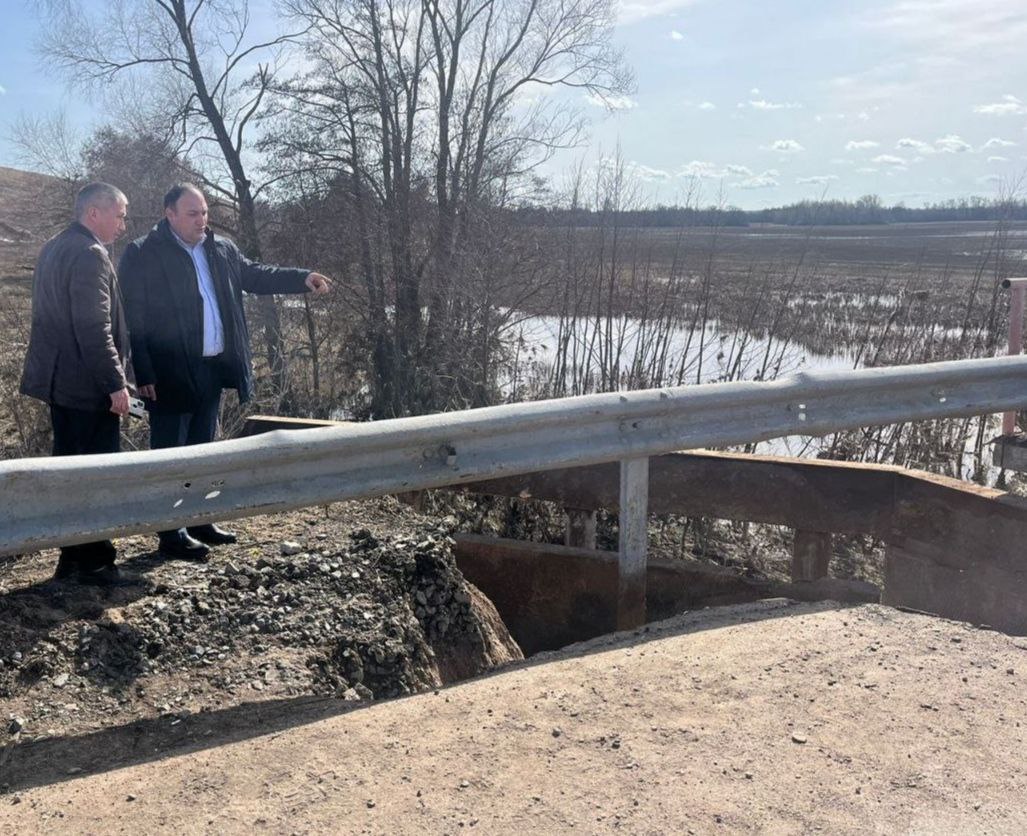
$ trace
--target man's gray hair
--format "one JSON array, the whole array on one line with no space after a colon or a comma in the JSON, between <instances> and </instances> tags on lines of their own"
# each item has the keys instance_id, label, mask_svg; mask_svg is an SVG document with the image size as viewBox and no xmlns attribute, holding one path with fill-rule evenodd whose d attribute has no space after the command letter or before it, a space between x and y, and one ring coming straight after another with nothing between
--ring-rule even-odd
<instances>
[{"instance_id":1,"label":"man's gray hair","mask_svg":"<svg viewBox=\"0 0 1027 836\"><path fill-rule=\"evenodd\" d=\"M121 190L110 184L102 182L92 182L80 189L76 197L74 207L74 216L77 221L81 221L90 207L95 207L105 208L114 204L123 203L127 204L127 198Z\"/></svg>"}]
</instances>

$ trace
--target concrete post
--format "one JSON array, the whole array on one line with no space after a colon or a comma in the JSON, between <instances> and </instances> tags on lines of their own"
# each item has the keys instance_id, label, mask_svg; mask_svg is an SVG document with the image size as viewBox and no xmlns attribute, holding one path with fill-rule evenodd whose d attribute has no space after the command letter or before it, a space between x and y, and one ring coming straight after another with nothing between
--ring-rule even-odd
<instances>
[{"instance_id":1,"label":"concrete post","mask_svg":"<svg viewBox=\"0 0 1027 836\"><path fill-rule=\"evenodd\" d=\"M794 534L793 551L791 566L791 580L796 581L812 581L827 577L832 550L832 536L830 532L812 531L796 529Z\"/></svg>"},{"instance_id":2,"label":"concrete post","mask_svg":"<svg viewBox=\"0 0 1027 836\"><path fill-rule=\"evenodd\" d=\"M565 546L592 549L596 548L596 511L566 508L565 513Z\"/></svg>"},{"instance_id":3,"label":"concrete post","mask_svg":"<svg viewBox=\"0 0 1027 836\"><path fill-rule=\"evenodd\" d=\"M622 631L642 626L646 620L646 583L649 461L647 457L622 460L620 466L619 539L619 562L617 628Z\"/></svg>"}]
</instances>

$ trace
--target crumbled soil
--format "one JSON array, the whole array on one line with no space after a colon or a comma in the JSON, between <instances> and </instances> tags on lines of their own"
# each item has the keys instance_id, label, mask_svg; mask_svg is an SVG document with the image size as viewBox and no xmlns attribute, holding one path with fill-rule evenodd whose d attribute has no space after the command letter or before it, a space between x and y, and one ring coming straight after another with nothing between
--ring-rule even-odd
<instances>
[{"instance_id":1,"label":"crumbled soil","mask_svg":"<svg viewBox=\"0 0 1027 836\"><path fill-rule=\"evenodd\" d=\"M121 567L139 578L138 585L109 590L50 580L57 551L4 560L0 571L0 741L16 744L162 716L175 718L254 701L321 695L355 701L404 695L476 674L521 656L491 604L462 577L455 563L446 524L430 523L392 499L333 504L329 509L249 519L234 524L240 543L213 548L209 564L163 561L154 551L155 537L133 537L118 541Z\"/></svg>"}]
</instances>

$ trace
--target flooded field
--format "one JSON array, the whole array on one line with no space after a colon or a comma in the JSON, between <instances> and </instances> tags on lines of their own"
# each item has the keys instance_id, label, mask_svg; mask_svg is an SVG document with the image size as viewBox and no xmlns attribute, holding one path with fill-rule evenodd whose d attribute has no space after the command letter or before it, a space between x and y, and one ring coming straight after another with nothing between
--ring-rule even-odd
<instances>
[{"instance_id":1,"label":"flooded field","mask_svg":"<svg viewBox=\"0 0 1027 836\"><path fill-rule=\"evenodd\" d=\"M603 361L601 355L605 347L612 345L619 378L627 384L640 375L640 366L651 376L676 385L719 382L742 379L762 379L782 376L809 369L851 369L854 365L853 352L844 349L834 354L822 354L806 350L803 346L763 334L747 333L714 320L694 329L680 325L660 330L635 317L622 316L611 320L562 319L551 315L530 315L522 318L510 327L516 346L516 356L508 377L508 386L515 389L525 383L524 375L541 376L551 374L563 344L576 368L590 375Z\"/></svg>"},{"instance_id":2,"label":"flooded field","mask_svg":"<svg viewBox=\"0 0 1027 836\"><path fill-rule=\"evenodd\" d=\"M801 257L836 267L848 267L852 280L865 277L869 269L899 271L912 267L939 269L958 272L972 272L980 266L982 257L1002 251L1010 263L1023 262L1027 251L1027 222L1012 222L1000 226L993 222L938 222L928 223L803 228L778 226L687 230L685 234L692 245L706 252L714 251L743 262L795 264ZM646 230L664 248L673 246L677 230ZM843 271L832 270L836 278L844 279Z\"/></svg>"}]
</instances>

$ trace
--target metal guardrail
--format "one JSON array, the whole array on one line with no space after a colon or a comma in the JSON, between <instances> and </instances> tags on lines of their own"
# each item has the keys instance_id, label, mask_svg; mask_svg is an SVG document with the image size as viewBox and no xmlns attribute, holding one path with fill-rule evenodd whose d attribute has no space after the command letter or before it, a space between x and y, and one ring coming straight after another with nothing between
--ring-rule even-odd
<instances>
[{"instance_id":1,"label":"metal guardrail","mask_svg":"<svg viewBox=\"0 0 1027 836\"><path fill-rule=\"evenodd\" d=\"M820 435L845 429L929 418L968 416L1027 406L1027 356L848 371L804 373L772 382L728 383L595 395L296 432L277 431L261 436L176 449L78 457L17 459L0 462L0 555L57 545L310 506L338 500L450 485L493 477L616 460L633 460L677 450L745 443L789 435Z\"/></svg>"}]
</instances>

